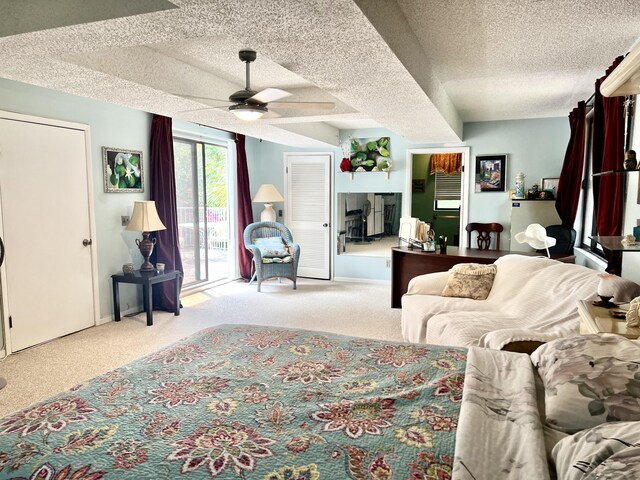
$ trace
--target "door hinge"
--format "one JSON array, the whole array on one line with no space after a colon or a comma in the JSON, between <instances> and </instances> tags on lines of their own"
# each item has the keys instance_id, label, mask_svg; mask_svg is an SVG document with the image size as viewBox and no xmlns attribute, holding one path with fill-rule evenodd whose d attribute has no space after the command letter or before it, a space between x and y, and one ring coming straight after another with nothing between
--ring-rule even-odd
<instances>
[{"instance_id":1,"label":"door hinge","mask_svg":"<svg viewBox=\"0 0 640 480\"><path fill-rule=\"evenodd\" d=\"M288 175L288 166L284 167L286 168L286 172Z\"/></svg>"},{"instance_id":2,"label":"door hinge","mask_svg":"<svg viewBox=\"0 0 640 480\"><path fill-rule=\"evenodd\" d=\"M12 316L9 316L9 328L12 328L13 327L12 322Z\"/></svg>"}]
</instances>

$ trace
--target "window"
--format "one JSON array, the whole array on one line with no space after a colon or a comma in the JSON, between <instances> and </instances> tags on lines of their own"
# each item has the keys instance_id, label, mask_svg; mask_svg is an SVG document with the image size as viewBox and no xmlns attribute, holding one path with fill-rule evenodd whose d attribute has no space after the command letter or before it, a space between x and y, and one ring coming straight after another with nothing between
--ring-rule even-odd
<instances>
[{"instance_id":1,"label":"window","mask_svg":"<svg viewBox=\"0 0 640 480\"><path fill-rule=\"evenodd\" d=\"M229 221L227 169L227 148L219 145L175 137L174 147L178 226L184 271L184 285L188 286L200 283L225 279L230 276L229 235Z\"/></svg>"},{"instance_id":2,"label":"window","mask_svg":"<svg viewBox=\"0 0 640 480\"><path fill-rule=\"evenodd\" d=\"M462 176L460 173L453 175L445 175L444 173L436 172L435 175L435 192L434 197L436 210L459 210L461 206L461 182Z\"/></svg>"}]
</instances>

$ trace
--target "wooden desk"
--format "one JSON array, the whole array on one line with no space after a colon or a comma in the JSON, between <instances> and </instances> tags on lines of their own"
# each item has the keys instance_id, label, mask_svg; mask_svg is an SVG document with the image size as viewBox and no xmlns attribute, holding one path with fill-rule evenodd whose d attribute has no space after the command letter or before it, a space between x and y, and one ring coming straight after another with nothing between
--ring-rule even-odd
<instances>
[{"instance_id":1,"label":"wooden desk","mask_svg":"<svg viewBox=\"0 0 640 480\"><path fill-rule=\"evenodd\" d=\"M446 271L458 263L471 263L490 264L500 257L509 254L515 254L533 256L540 256L535 252L528 253L522 252L515 252L500 250L480 250L476 248L447 247L447 254L442 254L431 252L426 252L416 249L411 249L405 246L392 248L391 265L391 277L392 281L391 290L391 308L401 308L401 297L407 290L409 282L412 278L422 274ZM575 263L575 256L567 254L552 254L552 258L567 263Z\"/></svg>"},{"instance_id":2,"label":"wooden desk","mask_svg":"<svg viewBox=\"0 0 640 480\"><path fill-rule=\"evenodd\" d=\"M592 302L583 300L577 302L577 306L580 317L580 334L605 333L612 333L621 335L634 340L640 336L640 329L626 326L626 319L622 318L618 319L613 317L609 314L610 309L594 306ZM620 310L619 308L613 310Z\"/></svg>"},{"instance_id":3,"label":"wooden desk","mask_svg":"<svg viewBox=\"0 0 640 480\"><path fill-rule=\"evenodd\" d=\"M175 308L174 315L180 316L180 303L179 299L180 289L180 284L179 280L182 275L180 271L170 270L159 273L154 272L148 273L142 273L137 269L131 274L112 274L113 292L114 320L119 322L121 319L119 293L119 283L136 284L143 286L143 301L147 319L147 326L153 326L153 320L152 285L168 281L174 281Z\"/></svg>"}]
</instances>

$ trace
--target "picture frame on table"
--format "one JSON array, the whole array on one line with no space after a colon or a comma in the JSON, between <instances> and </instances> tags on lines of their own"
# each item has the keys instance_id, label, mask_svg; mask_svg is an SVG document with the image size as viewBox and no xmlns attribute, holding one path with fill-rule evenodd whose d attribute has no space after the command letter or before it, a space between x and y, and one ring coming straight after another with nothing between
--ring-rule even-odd
<instances>
[{"instance_id":1,"label":"picture frame on table","mask_svg":"<svg viewBox=\"0 0 640 480\"><path fill-rule=\"evenodd\" d=\"M544 191L551 191L554 199L557 195L557 190L559 179L560 178L542 178L541 185L541 190Z\"/></svg>"},{"instance_id":2,"label":"picture frame on table","mask_svg":"<svg viewBox=\"0 0 640 480\"><path fill-rule=\"evenodd\" d=\"M144 192L144 181L143 158L142 151L120 148L106 147L102 147L103 163L104 191L107 193L140 193Z\"/></svg>"},{"instance_id":3,"label":"picture frame on table","mask_svg":"<svg viewBox=\"0 0 640 480\"><path fill-rule=\"evenodd\" d=\"M505 154L495 154L491 155L476 155L476 192L505 192L505 184L507 155Z\"/></svg>"}]
</instances>

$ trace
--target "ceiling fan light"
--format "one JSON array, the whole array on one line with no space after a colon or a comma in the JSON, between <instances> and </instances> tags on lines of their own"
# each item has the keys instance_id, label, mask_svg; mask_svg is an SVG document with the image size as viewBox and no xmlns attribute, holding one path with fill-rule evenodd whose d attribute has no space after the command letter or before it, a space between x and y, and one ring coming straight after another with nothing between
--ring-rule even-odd
<instances>
[{"instance_id":1,"label":"ceiling fan light","mask_svg":"<svg viewBox=\"0 0 640 480\"><path fill-rule=\"evenodd\" d=\"M228 108L233 114L241 120L246 121L253 121L258 119L262 117L268 110L266 107L258 105L236 104L238 105L232 105Z\"/></svg>"}]
</instances>

